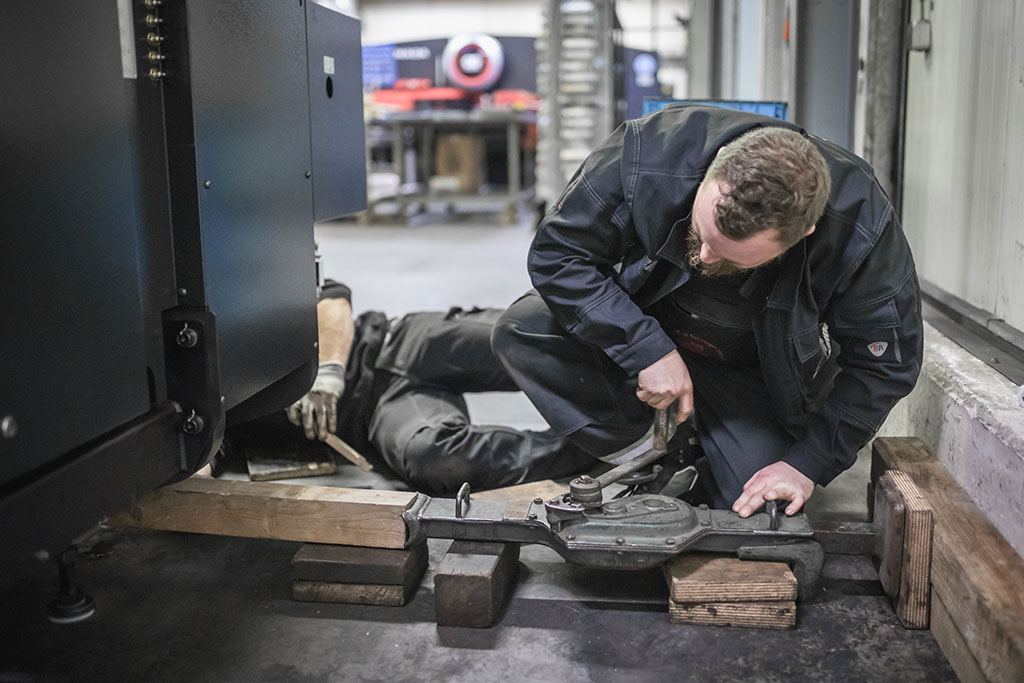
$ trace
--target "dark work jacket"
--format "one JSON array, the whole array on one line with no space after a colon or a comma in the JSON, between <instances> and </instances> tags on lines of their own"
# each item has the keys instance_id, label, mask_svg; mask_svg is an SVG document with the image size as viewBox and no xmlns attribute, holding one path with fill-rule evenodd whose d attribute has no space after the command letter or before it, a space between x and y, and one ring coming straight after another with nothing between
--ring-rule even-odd
<instances>
[{"instance_id":1,"label":"dark work jacket","mask_svg":"<svg viewBox=\"0 0 1024 683\"><path fill-rule=\"evenodd\" d=\"M692 206L697 189L718 149L744 132L759 126L781 126L803 133L819 148L830 168L832 188L827 207L814 232L786 252L775 267L756 269L743 291L759 292L754 327L762 370L777 416L796 441L783 459L817 483L826 484L855 461L856 453L877 430L896 402L913 388L921 367L923 340L918 285L912 255L892 206L866 162L847 151L783 121L714 107L677 106L622 124L582 165L541 223L527 260L532 282L562 326L571 334L599 348L633 377L676 347L655 319L642 311L689 279L685 258ZM826 395L815 401L814 391L829 354L828 338L838 341L838 373ZM669 276L655 286L643 287L659 262L669 264Z\"/></svg>"}]
</instances>

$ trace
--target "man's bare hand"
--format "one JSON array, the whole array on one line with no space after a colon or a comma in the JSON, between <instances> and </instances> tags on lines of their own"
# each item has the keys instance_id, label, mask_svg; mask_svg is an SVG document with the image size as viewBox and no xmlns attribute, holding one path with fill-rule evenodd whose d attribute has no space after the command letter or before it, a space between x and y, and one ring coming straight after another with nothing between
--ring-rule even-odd
<instances>
[{"instance_id":1,"label":"man's bare hand","mask_svg":"<svg viewBox=\"0 0 1024 683\"><path fill-rule=\"evenodd\" d=\"M786 500L790 502L785 511L788 516L798 512L813 493L814 487L813 481L787 463L780 461L762 468L745 483L742 495L734 502L732 509L742 517L747 517L764 506L765 502L775 500Z\"/></svg>"},{"instance_id":2,"label":"man's bare hand","mask_svg":"<svg viewBox=\"0 0 1024 683\"><path fill-rule=\"evenodd\" d=\"M689 372L679 353L674 350L640 372L638 378L637 398L657 409L667 409L677 398L679 402L676 422L680 424L693 412L693 387Z\"/></svg>"}]
</instances>

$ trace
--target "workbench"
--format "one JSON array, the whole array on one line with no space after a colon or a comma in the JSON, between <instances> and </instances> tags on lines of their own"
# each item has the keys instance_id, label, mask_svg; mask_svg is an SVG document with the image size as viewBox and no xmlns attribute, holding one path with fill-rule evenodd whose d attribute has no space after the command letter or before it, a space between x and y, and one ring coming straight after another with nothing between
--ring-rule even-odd
<instances>
[{"instance_id":1,"label":"workbench","mask_svg":"<svg viewBox=\"0 0 1024 683\"><path fill-rule=\"evenodd\" d=\"M533 190L532 154L528 153L527 162L524 167L520 155L523 149L521 142L523 127L537 122L535 112L511 111L467 111L431 110L381 115L366 122L368 127L385 127L389 132L391 151L391 170L399 176L399 193L395 196L370 199L365 216L368 220L373 218L380 204L396 204L401 215L424 211L428 202L440 202L450 209L461 204L481 205L482 200L501 206L501 215L504 222L515 223L519 205ZM504 132L506 143L508 184L505 191L482 194L478 192L439 192L430 190L428 182L433 173L435 138L439 133L452 132L463 134L484 135L492 131ZM412 168L407 165L406 154L410 149L416 153ZM416 190L408 193L402 190L411 186ZM525 168L526 183L523 178Z\"/></svg>"}]
</instances>

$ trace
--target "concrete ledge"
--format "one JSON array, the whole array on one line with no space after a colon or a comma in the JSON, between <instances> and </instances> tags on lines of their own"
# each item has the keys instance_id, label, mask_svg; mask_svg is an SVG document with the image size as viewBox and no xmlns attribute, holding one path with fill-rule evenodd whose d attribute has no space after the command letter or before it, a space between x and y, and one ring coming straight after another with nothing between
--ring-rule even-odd
<instances>
[{"instance_id":1,"label":"concrete ledge","mask_svg":"<svg viewBox=\"0 0 1024 683\"><path fill-rule=\"evenodd\" d=\"M925 324L925 361L918 384L913 392L897 406L879 434L917 436L927 445L1018 554L1024 556L1024 526L1019 521L1024 518L1024 408L1020 407L1016 396L1017 386L932 327Z\"/></svg>"}]
</instances>

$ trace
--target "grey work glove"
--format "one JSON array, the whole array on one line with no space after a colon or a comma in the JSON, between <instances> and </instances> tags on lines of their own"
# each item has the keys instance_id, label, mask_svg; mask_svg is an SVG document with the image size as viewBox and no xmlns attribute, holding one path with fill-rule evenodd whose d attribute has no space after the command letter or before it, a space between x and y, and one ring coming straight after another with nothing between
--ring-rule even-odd
<instances>
[{"instance_id":1,"label":"grey work glove","mask_svg":"<svg viewBox=\"0 0 1024 683\"><path fill-rule=\"evenodd\" d=\"M295 425L304 427L306 439L312 439L326 440L328 434L337 432L337 403L343 394L345 385L345 369L343 364L334 362L320 364L317 376L309 392L286 410L289 420Z\"/></svg>"}]
</instances>

